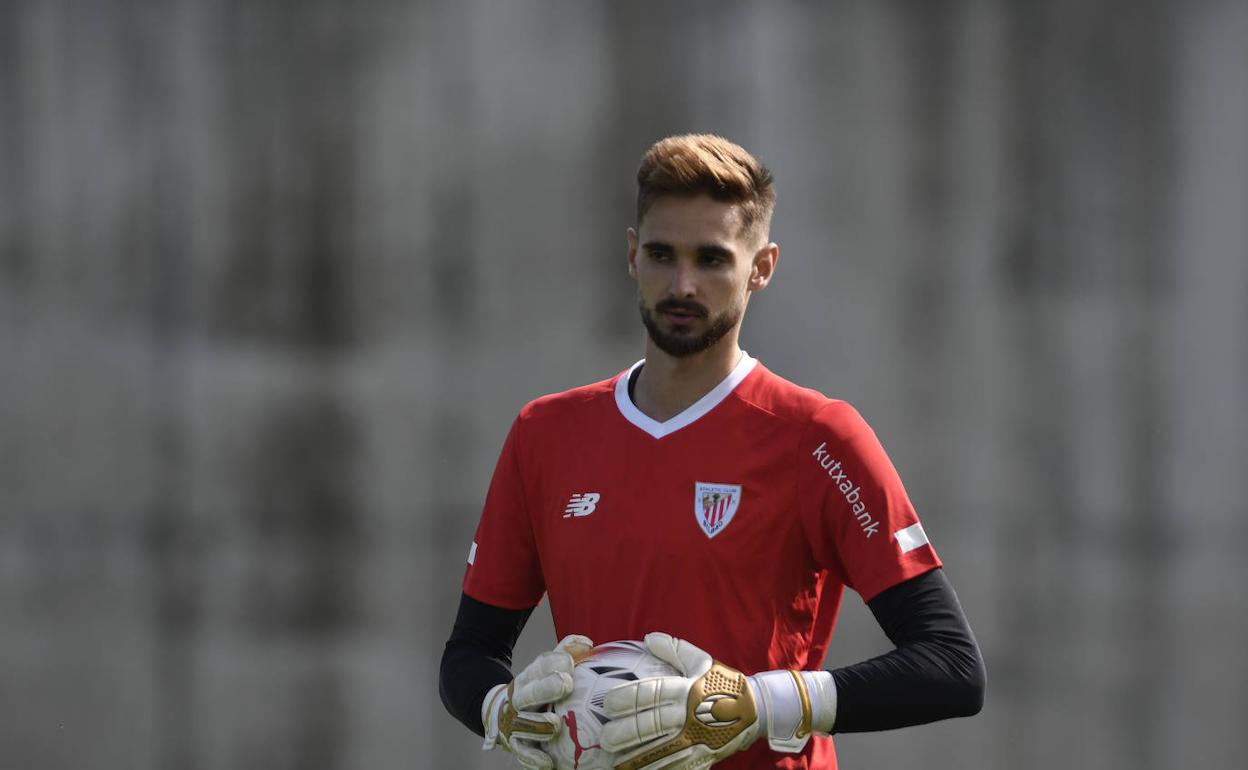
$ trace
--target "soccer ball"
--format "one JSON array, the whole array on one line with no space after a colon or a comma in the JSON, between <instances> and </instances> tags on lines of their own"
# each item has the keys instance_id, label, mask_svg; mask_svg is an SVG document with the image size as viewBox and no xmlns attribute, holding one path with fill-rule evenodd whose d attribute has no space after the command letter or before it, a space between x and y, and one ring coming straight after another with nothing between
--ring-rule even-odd
<instances>
[{"instance_id":1,"label":"soccer ball","mask_svg":"<svg viewBox=\"0 0 1248 770\"><path fill-rule=\"evenodd\" d=\"M605 693L620 684L647 678L680 675L671 665L651 655L640 641L617 641L599 645L576 658L573 693L553 706L562 723L562 728L556 738L542 747L552 756L557 770L610 770L615 762L615 755L601 748L598 739L603 725L608 721L604 706Z\"/></svg>"}]
</instances>

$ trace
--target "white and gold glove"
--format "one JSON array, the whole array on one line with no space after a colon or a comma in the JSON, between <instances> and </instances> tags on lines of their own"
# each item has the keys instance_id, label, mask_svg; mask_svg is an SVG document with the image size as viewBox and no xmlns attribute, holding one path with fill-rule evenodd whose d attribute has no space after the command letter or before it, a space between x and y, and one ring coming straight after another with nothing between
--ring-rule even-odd
<instances>
[{"instance_id":1,"label":"white and gold glove","mask_svg":"<svg viewBox=\"0 0 1248 770\"><path fill-rule=\"evenodd\" d=\"M645 638L646 649L681 672L682 676L646 679L617 686L606 694L604 706L611 721L604 726L600 738L602 747L617 754L616 770L701 770L730 755L747 748L765 734L773 751L800 752L812 733L830 733L835 717L836 693L830 672L767 671L750 677L711 658L709 654L690 643L663 633L650 633Z\"/></svg>"},{"instance_id":2,"label":"white and gold glove","mask_svg":"<svg viewBox=\"0 0 1248 770\"><path fill-rule=\"evenodd\" d=\"M558 735L561 723L555 714L537 710L544 706L555 703L571 694L573 690L573 656L582 654L594 646L592 641L584 636L570 635L560 641L554 650L542 653L509 683L497 685L486 694L482 706L482 719L485 730L484 751L500 746L514 755L518 762L529 770L553 770L553 759L539 746Z\"/></svg>"}]
</instances>

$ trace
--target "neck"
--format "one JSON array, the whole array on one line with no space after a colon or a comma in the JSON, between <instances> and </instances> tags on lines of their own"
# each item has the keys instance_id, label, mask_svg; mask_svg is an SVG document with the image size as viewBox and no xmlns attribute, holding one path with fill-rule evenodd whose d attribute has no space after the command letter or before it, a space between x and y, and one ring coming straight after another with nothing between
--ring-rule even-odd
<instances>
[{"instance_id":1,"label":"neck","mask_svg":"<svg viewBox=\"0 0 1248 770\"><path fill-rule=\"evenodd\" d=\"M742 356L735 329L705 351L684 357L674 357L657 348L651 339L647 338L645 363L637 379L634 395L634 403L642 413L659 422L663 422L678 414L696 402L726 378L739 362Z\"/></svg>"}]
</instances>

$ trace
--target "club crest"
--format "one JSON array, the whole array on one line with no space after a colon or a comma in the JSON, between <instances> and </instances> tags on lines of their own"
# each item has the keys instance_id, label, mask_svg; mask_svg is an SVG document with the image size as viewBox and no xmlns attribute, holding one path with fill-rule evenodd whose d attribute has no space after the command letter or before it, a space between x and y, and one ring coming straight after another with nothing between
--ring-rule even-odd
<instances>
[{"instance_id":1,"label":"club crest","mask_svg":"<svg viewBox=\"0 0 1248 770\"><path fill-rule=\"evenodd\" d=\"M712 538L721 532L731 521L739 506L742 490L741 485L695 482L695 496L694 505L697 522L708 538Z\"/></svg>"}]
</instances>

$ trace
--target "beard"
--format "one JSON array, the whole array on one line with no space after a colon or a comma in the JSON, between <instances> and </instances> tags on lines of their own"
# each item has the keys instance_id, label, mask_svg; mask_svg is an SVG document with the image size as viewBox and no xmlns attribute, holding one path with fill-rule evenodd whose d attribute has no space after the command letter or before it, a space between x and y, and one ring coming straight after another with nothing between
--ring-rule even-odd
<instances>
[{"instance_id":1,"label":"beard","mask_svg":"<svg viewBox=\"0 0 1248 770\"><path fill-rule=\"evenodd\" d=\"M705 351L725 336L741 319L743 312L742 308L734 306L713 318L705 330L696 335L693 330L677 327L672 331L665 331L660 325L655 314L671 310L683 310L703 319L710 317L707 309L698 303L668 299L659 301L652 312L640 297L638 304L642 321L651 339L660 350L674 357L681 358Z\"/></svg>"}]
</instances>

